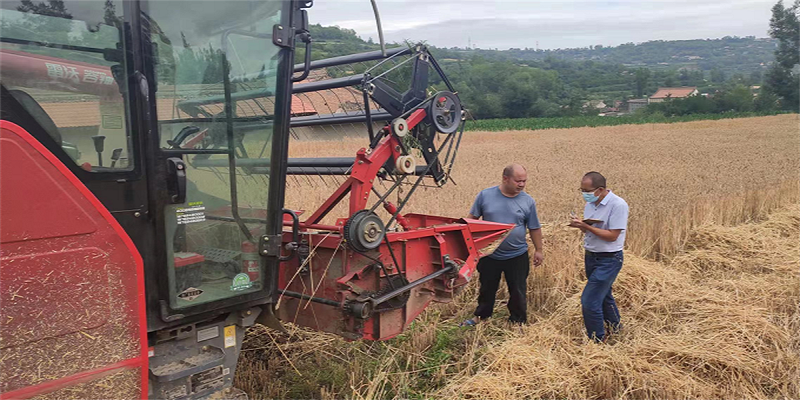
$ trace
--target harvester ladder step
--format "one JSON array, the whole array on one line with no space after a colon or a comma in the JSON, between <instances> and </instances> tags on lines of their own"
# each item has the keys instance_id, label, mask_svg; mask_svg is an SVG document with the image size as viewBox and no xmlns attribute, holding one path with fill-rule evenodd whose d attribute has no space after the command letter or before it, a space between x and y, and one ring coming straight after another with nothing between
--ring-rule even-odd
<instances>
[{"instance_id":1,"label":"harvester ladder step","mask_svg":"<svg viewBox=\"0 0 800 400\"><path fill-rule=\"evenodd\" d=\"M199 354L160 365L150 367L150 371L155 378L160 382L167 382L186 377L222 364L224 360L224 353L221 349L211 346L209 346Z\"/></svg>"}]
</instances>

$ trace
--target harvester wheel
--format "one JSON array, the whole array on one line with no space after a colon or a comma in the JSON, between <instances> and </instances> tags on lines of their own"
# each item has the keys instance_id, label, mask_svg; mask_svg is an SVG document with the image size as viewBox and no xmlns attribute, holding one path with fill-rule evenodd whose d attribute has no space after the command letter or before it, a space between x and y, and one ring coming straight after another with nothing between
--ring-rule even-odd
<instances>
[{"instance_id":1,"label":"harvester wheel","mask_svg":"<svg viewBox=\"0 0 800 400\"><path fill-rule=\"evenodd\" d=\"M372 250L380 246L385 234L385 227L382 221L377 215L366 210L360 210L350 217L344 227L344 236L347 241L348 245L357 251L362 252Z\"/></svg>"}]
</instances>

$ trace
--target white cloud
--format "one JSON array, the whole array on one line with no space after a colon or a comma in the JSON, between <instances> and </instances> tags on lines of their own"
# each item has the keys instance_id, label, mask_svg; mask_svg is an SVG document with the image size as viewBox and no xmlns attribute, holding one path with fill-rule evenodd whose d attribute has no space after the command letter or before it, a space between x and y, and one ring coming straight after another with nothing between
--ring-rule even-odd
<instances>
[{"instance_id":1,"label":"white cloud","mask_svg":"<svg viewBox=\"0 0 800 400\"><path fill-rule=\"evenodd\" d=\"M595 1L560 1L378 0L385 33L388 41L421 40L440 46L466 46L468 39L484 48L535 47L537 40L542 48L584 47L597 44L610 45L651 40L673 40L722 37L727 36L766 36L773 0L715 0L693 1L688 0L652 1L641 0ZM369 0L318 0L310 11L311 22L354 29L360 36L378 38Z\"/></svg>"}]
</instances>

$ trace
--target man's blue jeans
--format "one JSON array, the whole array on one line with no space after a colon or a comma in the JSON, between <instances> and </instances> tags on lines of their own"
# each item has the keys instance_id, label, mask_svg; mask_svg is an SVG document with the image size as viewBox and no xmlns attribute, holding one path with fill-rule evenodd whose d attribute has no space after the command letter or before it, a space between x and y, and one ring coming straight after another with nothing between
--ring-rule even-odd
<instances>
[{"instance_id":1,"label":"man's blue jeans","mask_svg":"<svg viewBox=\"0 0 800 400\"><path fill-rule=\"evenodd\" d=\"M581 297L582 311L587 334L591 338L597 341L602 341L606 333L603 324L608 323L613 330L617 330L621 327L619 311L612 293L612 286L623 264L623 251L608 253L594 253L586 251L585 256L585 270L587 278L587 283Z\"/></svg>"}]
</instances>

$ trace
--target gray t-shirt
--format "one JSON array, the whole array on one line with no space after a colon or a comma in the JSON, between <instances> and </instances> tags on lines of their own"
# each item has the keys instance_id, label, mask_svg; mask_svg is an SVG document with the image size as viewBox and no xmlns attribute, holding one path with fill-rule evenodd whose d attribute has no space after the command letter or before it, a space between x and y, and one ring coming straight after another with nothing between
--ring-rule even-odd
<instances>
[{"instance_id":1,"label":"gray t-shirt","mask_svg":"<svg viewBox=\"0 0 800 400\"><path fill-rule=\"evenodd\" d=\"M514 197L508 197L503 195L499 187L495 186L481 191L477 196L469 213L477 218L482 217L487 221L512 224L516 225L503 242L489 257L498 260L505 260L519 256L527 251L526 230L531 229L537 229L541 227L537 214L535 201L531 196L523 192Z\"/></svg>"}]
</instances>

